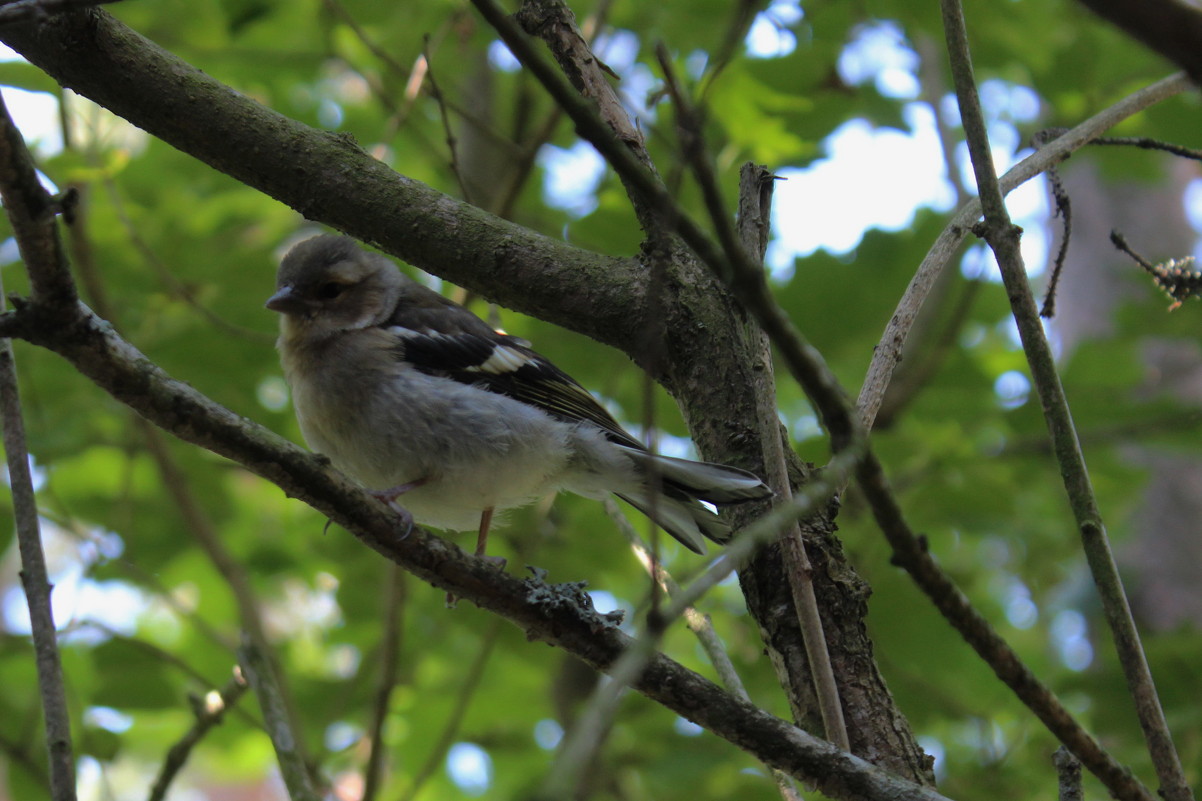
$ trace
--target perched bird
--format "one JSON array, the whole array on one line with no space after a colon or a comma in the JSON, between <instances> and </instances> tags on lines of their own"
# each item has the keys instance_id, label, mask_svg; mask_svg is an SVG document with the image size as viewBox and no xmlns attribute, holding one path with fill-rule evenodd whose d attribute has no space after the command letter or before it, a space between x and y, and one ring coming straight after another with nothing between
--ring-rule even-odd
<instances>
[{"instance_id":1,"label":"perched bird","mask_svg":"<svg viewBox=\"0 0 1202 801\"><path fill-rule=\"evenodd\" d=\"M404 276L388 258L361 249L349 238L325 234L299 243L281 260L276 291L265 305L282 316L278 347L300 427L309 445L393 507L399 501L415 521L436 528L478 531L477 554L483 551L493 512L520 506L561 489L595 499L614 493L653 519L690 550L704 553L704 538L724 543L731 530L705 502L727 504L768 497L772 492L753 474L736 468L652 454L616 422L581 385L532 349L525 340L497 332L465 308Z\"/></svg>"}]
</instances>

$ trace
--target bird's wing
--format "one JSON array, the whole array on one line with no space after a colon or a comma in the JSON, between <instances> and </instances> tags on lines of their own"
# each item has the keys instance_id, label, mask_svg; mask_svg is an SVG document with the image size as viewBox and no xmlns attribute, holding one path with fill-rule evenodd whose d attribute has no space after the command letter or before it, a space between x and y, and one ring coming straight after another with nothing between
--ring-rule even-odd
<instances>
[{"instance_id":1,"label":"bird's wing","mask_svg":"<svg viewBox=\"0 0 1202 801\"><path fill-rule=\"evenodd\" d=\"M419 371L448 378L522 401L566 422L588 421L602 429L610 441L639 450L645 449L582 386L519 338L494 331L474 314L435 293L406 297L383 327L397 340L402 359Z\"/></svg>"}]
</instances>

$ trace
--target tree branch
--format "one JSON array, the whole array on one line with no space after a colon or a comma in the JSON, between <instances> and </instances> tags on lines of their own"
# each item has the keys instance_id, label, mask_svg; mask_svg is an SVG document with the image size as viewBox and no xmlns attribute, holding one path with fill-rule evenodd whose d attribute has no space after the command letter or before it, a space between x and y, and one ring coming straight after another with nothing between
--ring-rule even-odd
<instances>
[{"instance_id":1,"label":"tree branch","mask_svg":"<svg viewBox=\"0 0 1202 801\"><path fill-rule=\"evenodd\" d=\"M384 622L380 648L379 669L380 675L375 689L371 720L366 733L370 749L368 759L364 769L364 787L361 801L375 801L383 779L383 767L388 748L383 739L383 731L390 707L393 690L396 688L403 628L403 617L408 597L404 572L394 562L386 565L387 587L381 614Z\"/></svg>"},{"instance_id":2,"label":"tree branch","mask_svg":"<svg viewBox=\"0 0 1202 801\"><path fill-rule=\"evenodd\" d=\"M54 16L41 23L0 27L0 39L63 85L95 101L167 143L316 220L374 244L416 266L474 290L506 306L563 325L635 354L639 351L630 320L642 318L642 269L635 260L599 256L504 221L401 175L366 153L347 136L313 129L266 108L175 57L97 8Z\"/></svg>"},{"instance_id":3,"label":"tree branch","mask_svg":"<svg viewBox=\"0 0 1202 801\"><path fill-rule=\"evenodd\" d=\"M963 11L958 0L940 0L957 98L984 214L984 222L977 230L995 253L1034 382L1038 392L1066 490L1121 663L1165 798L1169 801L1191 801L1193 797L1171 737L1107 537L1068 404L1030 287L1020 249L1021 230L1011 222L993 165L988 135L976 89Z\"/></svg>"},{"instance_id":4,"label":"tree branch","mask_svg":"<svg viewBox=\"0 0 1202 801\"><path fill-rule=\"evenodd\" d=\"M0 339L0 419L14 509L23 588L27 599L48 751L50 794L53 801L72 801L76 798L74 761L70 724L51 602L51 589L41 539L37 506L34 494L11 341L7 338ZM0 98L0 194L23 256L27 259L60 258L53 203L38 180L31 157ZM74 293L69 278L64 285L58 262L39 273L45 278L34 283L34 290L54 305L66 302ZM3 289L0 285L0 311L4 310Z\"/></svg>"},{"instance_id":5,"label":"tree branch","mask_svg":"<svg viewBox=\"0 0 1202 801\"><path fill-rule=\"evenodd\" d=\"M874 352L857 400L857 407L866 427L872 426L894 371L901 360L905 343L915 319L935 282L982 214L981 200L973 199L958 210L927 253L898 304ZM1091 117L1045 145L1006 172L999 181L1001 191L1006 195L1022 184L1065 160L1072 154L1123 120L1191 87L1189 79L1179 72L1134 93Z\"/></svg>"},{"instance_id":6,"label":"tree branch","mask_svg":"<svg viewBox=\"0 0 1202 801\"><path fill-rule=\"evenodd\" d=\"M299 733L293 728L275 677L275 669L268 655L259 649L253 640L247 636L239 650L239 662L246 681L258 698L266 729L275 751L280 771L291 801L318 801L319 796L313 786L298 738Z\"/></svg>"},{"instance_id":7,"label":"tree branch","mask_svg":"<svg viewBox=\"0 0 1202 801\"><path fill-rule=\"evenodd\" d=\"M249 687L239 671L235 670L234 675L220 691L212 690L201 699L193 699L196 721L184 736L170 748L148 797L149 801L163 801L172 781L186 763L192 751L209 730L223 721L225 713L237 703Z\"/></svg>"},{"instance_id":8,"label":"tree branch","mask_svg":"<svg viewBox=\"0 0 1202 801\"><path fill-rule=\"evenodd\" d=\"M666 49L660 46L657 53L676 111L676 120L683 151L701 191L711 222L726 254L741 250L752 264L762 265L767 243L766 231L770 217L773 177L766 169L745 166L740 183L740 213L738 234L723 201L705 140L700 116L676 79ZM813 571L799 525L795 523L783 532L781 540L784 563L790 586L794 611L799 621L826 738L843 750L851 750L838 687L834 675L813 582ZM780 500L787 501L792 495L783 443L780 436L766 435L764 461L769 484ZM761 406L760 424L765 432L777 430L775 380L769 379ZM765 371L772 369L770 340L757 326L749 335L759 342ZM758 227L751 220L761 220Z\"/></svg>"},{"instance_id":9,"label":"tree branch","mask_svg":"<svg viewBox=\"0 0 1202 801\"><path fill-rule=\"evenodd\" d=\"M1148 47L1176 64L1190 75L1195 84L1202 84L1202 13L1194 6L1180 0L1081 0L1082 4Z\"/></svg>"}]
</instances>

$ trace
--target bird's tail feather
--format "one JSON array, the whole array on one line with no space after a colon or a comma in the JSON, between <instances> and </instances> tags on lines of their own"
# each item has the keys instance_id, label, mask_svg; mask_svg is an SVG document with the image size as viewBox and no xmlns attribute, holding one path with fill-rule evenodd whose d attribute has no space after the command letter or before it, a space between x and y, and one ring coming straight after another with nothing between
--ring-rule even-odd
<instances>
[{"instance_id":1,"label":"bird's tail feather","mask_svg":"<svg viewBox=\"0 0 1202 801\"><path fill-rule=\"evenodd\" d=\"M655 471L665 487L674 486L691 497L717 504L737 503L770 497L773 493L758 477L747 471L729 466L652 454L644 451L623 447L624 452L646 472Z\"/></svg>"},{"instance_id":2,"label":"bird's tail feather","mask_svg":"<svg viewBox=\"0 0 1202 801\"><path fill-rule=\"evenodd\" d=\"M721 544L729 541L731 534L730 528L711 510L695 499L684 497L677 499L662 493L653 499L649 492L624 492L617 496L653 520L669 534L691 550L700 554L705 553L705 538Z\"/></svg>"},{"instance_id":3,"label":"bird's tail feather","mask_svg":"<svg viewBox=\"0 0 1202 801\"><path fill-rule=\"evenodd\" d=\"M654 472L658 478L659 494L653 498L651 489L624 492L618 495L643 513L653 519L671 535L691 550L704 554L706 538L718 543L728 542L732 531L704 501L714 504L733 504L770 497L773 493L761 480L750 472L728 466L651 454L645 451L622 447L628 456L646 473Z\"/></svg>"}]
</instances>

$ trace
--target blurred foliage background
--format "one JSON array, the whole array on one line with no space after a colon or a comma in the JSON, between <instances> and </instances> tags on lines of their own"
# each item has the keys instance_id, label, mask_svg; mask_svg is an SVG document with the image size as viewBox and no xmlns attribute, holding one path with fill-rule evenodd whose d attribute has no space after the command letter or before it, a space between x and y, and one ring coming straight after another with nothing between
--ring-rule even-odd
<instances>
[{"instance_id":1,"label":"blurred foliage background","mask_svg":"<svg viewBox=\"0 0 1202 801\"><path fill-rule=\"evenodd\" d=\"M194 720L188 699L228 682L242 625L235 588L251 601L277 650L308 745L337 799L359 799L380 688L393 688L381 729L384 780L378 799L514 798L537 786L596 675L465 603L449 612L441 592L406 577L304 505L229 463L155 434L54 355L16 343L85 799L144 798L168 748ZM595 169L560 115L466 3L455 0L147 0L108 7L128 25L238 90L309 125L345 132L398 171L526 225L608 254L634 254L641 236L618 181ZM1197 303L1166 315L1167 300L1104 240L1113 226L1153 259L1192 253L1202 209L1195 166L1127 148L1075 155L1065 173L1076 211L1075 238L1051 329L1109 528L1118 546L1166 710L1191 780L1202 770L1200 532L1202 360ZM974 246L937 290L875 442L908 513L946 567L1028 661L1117 756L1154 784L1127 693L1108 642L996 272ZM317 231L288 209L149 137L18 62L2 63L0 83L52 97L62 113L37 144L47 180L82 191L83 222L69 233L84 297L154 361L228 407L300 442L274 351L274 315L263 308L283 246ZM661 40L700 89L729 198L745 159L788 173L799 186L848 124L911 132L914 108L939 108L949 143L961 138L946 78L937 5L878 0L757 3L585 0L571 4L644 129L662 174L680 184L676 140L662 106L653 48ZM1053 741L889 562L889 551L853 491L839 520L846 549L873 589L869 622L882 670L935 762L943 793L955 798L1047 798L1054 792ZM1070 2L967 2L974 53L1003 162L1010 162L1038 128L1073 125L1171 69ZM854 394L898 296L951 212L947 199L859 236L847 250L773 251L777 297ZM592 775L592 799L778 798L756 761L641 697L628 696ZM599 608L624 607L633 626L644 612L649 582L600 504L564 496L511 515L492 545L515 572L536 564L554 581L587 581ZM0 522L0 797L35 799L46 795L40 712L7 494ZM177 799L284 798L254 700L244 698L196 750L170 796ZM468 298L474 310L530 341L639 429L644 380L624 356L569 332ZM756 703L789 715L734 582L704 600ZM855 164L849 180L808 201L836 220L875 198L905 210L905 165ZM1118 134L1198 144L1198 100L1181 96L1124 124ZM805 457L824 462L827 446L799 389L781 386L781 414ZM687 435L669 399L660 393L656 417L666 451L688 455ZM671 656L710 676L698 644L678 625L663 643ZM783 232L835 225L789 207L782 184L776 225ZM27 291L11 239L0 252L6 292ZM703 561L667 543L668 568L687 578ZM1057 237L1044 205L1026 225L1046 242ZM442 110L455 132L462 182L452 173ZM681 200L701 212L686 182ZM963 170L962 145L947 156Z\"/></svg>"}]
</instances>

